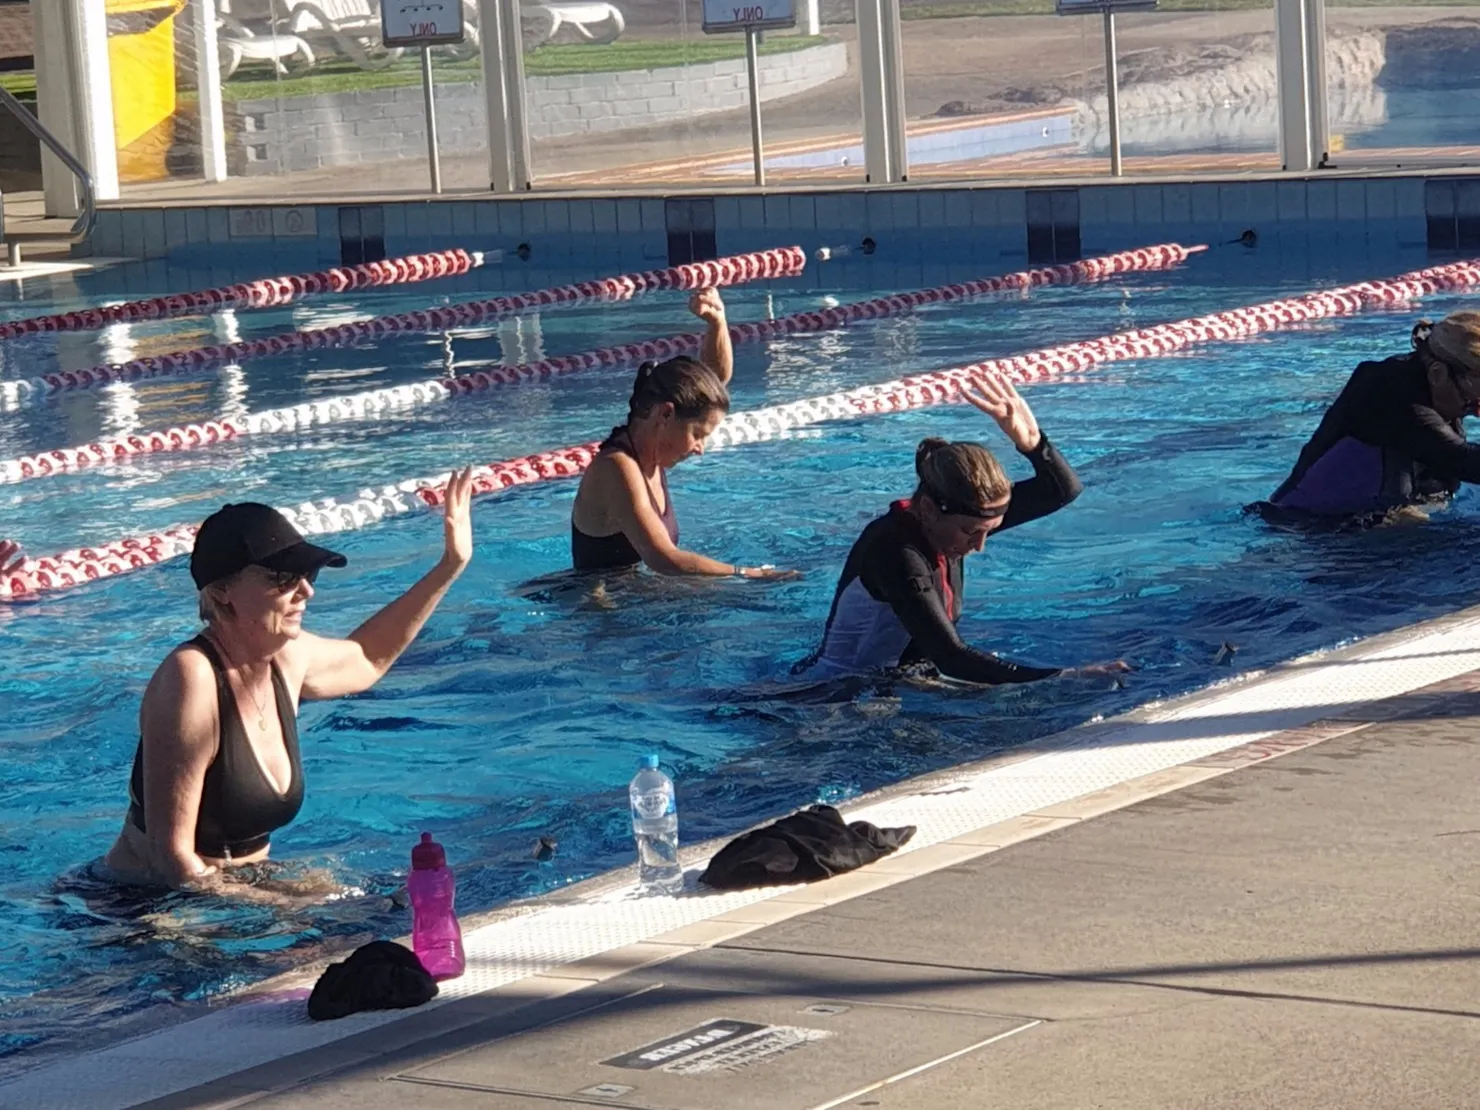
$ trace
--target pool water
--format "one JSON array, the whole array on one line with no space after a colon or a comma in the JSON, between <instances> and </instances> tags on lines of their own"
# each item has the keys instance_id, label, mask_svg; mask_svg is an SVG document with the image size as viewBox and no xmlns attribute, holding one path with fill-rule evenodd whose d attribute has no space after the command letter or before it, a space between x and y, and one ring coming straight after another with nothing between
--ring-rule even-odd
<instances>
[{"instance_id":1,"label":"pool water","mask_svg":"<svg viewBox=\"0 0 1480 1110\"><path fill-rule=\"evenodd\" d=\"M394 902L416 834L427 829L447 846L464 912L549 890L631 860L624 787L640 754L657 750L676 775L684 840L718 837L818 799L834 801L1287 658L1475 603L1480 587L1458 571L1480 557L1471 491L1425 525L1316 537L1276 532L1239 510L1272 490L1355 362L1404 350L1413 315L1375 313L1158 359L1124 363L1027 393L1043 426L1083 476L1087 491L1070 509L994 540L969 563L965 638L1016 658L1064 665L1125 656L1138 668L1123 691L1080 679L983 692L898 688L834 704L788 698L789 667L816 645L840 567L861 526L911 489L913 446L928 434L1006 444L984 416L959 405L821 425L787 439L713 452L671 474L685 545L727 559L800 568L801 579L775 584L637 579L600 606L519 588L567 566L572 481L524 487L475 503L476 560L388 678L366 696L305 706L300 721L308 799L299 820L275 837L275 855L325 869L365 894L293 912L174 897L128 912L56 881L109 846L122 817L140 695L154 664L196 630L194 598L183 561L0 610L2 880L0 884L0 1070L13 1070L169 1006L210 999L330 951L409 930L409 915ZM595 438L624 415L631 374L614 369L511 388L383 420L348 423L0 488L0 529L39 554L203 516L224 499L253 497L283 504ZM736 404L743 409L1185 316L1397 270L1333 269L1318 282L1270 277L1279 268L1253 256L1242 270L1199 268L1000 298L737 349ZM538 323L442 336L402 336L377 345L255 361L225 375L107 389L7 415L0 424L4 457L113 434L425 377L533 346L553 355L686 329L681 298L667 293L634 302L547 312ZM217 321L178 321L0 346L7 378L188 345L225 328L251 335L430 303L443 291L428 284ZM439 519L422 513L333 538L351 567L322 576L308 623L323 634L344 634L429 567L440 551ZM802 284L727 294L736 322L861 296ZM81 285L93 304L114 298L127 273ZM46 294L0 310L9 319L53 308ZM531 857L538 836L560 842L552 861ZM1458 302L1438 297L1422 308L1437 315Z\"/></svg>"}]
</instances>

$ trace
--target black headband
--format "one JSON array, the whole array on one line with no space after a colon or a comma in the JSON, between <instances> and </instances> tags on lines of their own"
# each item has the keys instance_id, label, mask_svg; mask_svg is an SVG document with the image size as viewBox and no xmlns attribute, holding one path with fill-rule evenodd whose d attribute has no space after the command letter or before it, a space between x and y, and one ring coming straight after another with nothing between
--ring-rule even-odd
<instances>
[{"instance_id":1,"label":"black headband","mask_svg":"<svg viewBox=\"0 0 1480 1110\"><path fill-rule=\"evenodd\" d=\"M921 481L924 490L936 505L939 512L945 515L961 515L986 520L996 519L1005 513L1006 508L984 508L977 506L959 506L940 495L934 487L927 482Z\"/></svg>"}]
</instances>

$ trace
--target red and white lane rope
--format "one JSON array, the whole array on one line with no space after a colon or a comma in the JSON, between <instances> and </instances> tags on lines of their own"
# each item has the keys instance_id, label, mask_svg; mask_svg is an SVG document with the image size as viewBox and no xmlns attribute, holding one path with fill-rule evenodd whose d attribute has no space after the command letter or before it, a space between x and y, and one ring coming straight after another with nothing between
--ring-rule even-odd
<instances>
[{"instance_id":1,"label":"red and white lane rope","mask_svg":"<svg viewBox=\"0 0 1480 1110\"><path fill-rule=\"evenodd\" d=\"M1156 357L1194 344L1245 337L1292 324L1353 313L1372 306L1403 304L1436 292L1480 286L1480 261L1465 261L1403 275L1217 313L1015 356L730 415L709 440L714 448L768 440L810 424L956 401L962 380L983 373L1000 373L1019 383L1042 381L1120 359ZM177 525L160 531L26 562L0 583L0 599L18 599L168 561L191 551L196 526ZM327 498L281 509L305 534L318 535L358 529L391 517L428 509L441 503L446 474L361 491L350 499ZM487 493L519 485L579 475L590 463L599 444L592 442L479 467L475 474L475 492Z\"/></svg>"},{"instance_id":2,"label":"red and white lane rope","mask_svg":"<svg viewBox=\"0 0 1480 1110\"><path fill-rule=\"evenodd\" d=\"M36 334L98 329L114 323L144 321L210 313L229 308L261 308L285 305L305 296L457 276L483 265L484 253L458 249L408 256L311 273L254 280L208 290L160 296L111 305L0 323L0 341Z\"/></svg>"},{"instance_id":3,"label":"red and white lane rope","mask_svg":"<svg viewBox=\"0 0 1480 1110\"><path fill-rule=\"evenodd\" d=\"M694 289L732 285L755 280L792 276L803 271L807 259L800 247L793 246L639 273L611 277L475 302L465 303L228 344L209 346L81 370L57 372L29 379L0 382L0 407L15 408L39 403L58 394L121 382L132 382L156 377L189 375L254 358L294 351L344 346L399 333L436 331L482 322L534 309L586 300L621 301L658 289Z\"/></svg>"},{"instance_id":4,"label":"red and white lane rope","mask_svg":"<svg viewBox=\"0 0 1480 1110\"><path fill-rule=\"evenodd\" d=\"M589 369L615 366L698 351L702 337L686 334L616 346L514 366L496 367L455 378L437 378L161 430L141 431L90 443L0 461L0 483L12 483L83 469L136 456L205 446L253 435L272 434L410 409L504 386L547 379ZM736 344L840 327L859 321L880 319L930 304L954 302L1001 291L1098 280L1121 274L1167 269L1205 248L1165 244L1131 250L1099 258L882 297L853 304L793 314L779 319L732 325L729 335Z\"/></svg>"}]
</instances>

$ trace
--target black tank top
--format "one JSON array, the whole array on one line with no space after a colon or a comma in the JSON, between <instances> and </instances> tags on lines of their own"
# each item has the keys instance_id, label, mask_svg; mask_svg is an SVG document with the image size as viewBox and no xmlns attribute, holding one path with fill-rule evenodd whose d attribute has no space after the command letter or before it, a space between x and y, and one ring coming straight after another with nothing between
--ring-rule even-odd
<instances>
[{"instance_id":1,"label":"black tank top","mask_svg":"<svg viewBox=\"0 0 1480 1110\"><path fill-rule=\"evenodd\" d=\"M571 530L573 566L576 571L592 571L629 568L640 563L641 557L626 535L619 531L607 536L592 536L581 531L572 520ZM666 478L666 472L660 468L660 479L664 496L664 506L659 514L671 542L678 544L679 530ZM627 428L619 428L602 444L600 453L619 451L637 459ZM649 487L649 500L656 512L658 507Z\"/></svg>"},{"instance_id":2,"label":"black tank top","mask_svg":"<svg viewBox=\"0 0 1480 1110\"><path fill-rule=\"evenodd\" d=\"M219 726L218 752L205 773L195 831L195 851L202 856L227 859L250 855L269 845L270 832L289 823L301 809L304 792L295 710L287 686L275 661L270 667L275 704L291 769L291 780L286 795L280 795L266 776L247 737L245 726L217 650L205 636L198 636L188 643L205 654L216 676ZM129 788L128 820L141 831L145 831L143 768L143 741L141 737L134 759Z\"/></svg>"}]
</instances>

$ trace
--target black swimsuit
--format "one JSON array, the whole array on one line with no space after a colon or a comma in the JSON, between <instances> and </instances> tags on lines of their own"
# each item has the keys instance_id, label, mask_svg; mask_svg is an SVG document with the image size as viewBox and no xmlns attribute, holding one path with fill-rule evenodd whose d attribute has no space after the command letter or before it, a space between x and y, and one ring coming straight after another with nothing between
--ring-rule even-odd
<instances>
[{"instance_id":1,"label":"black swimsuit","mask_svg":"<svg viewBox=\"0 0 1480 1110\"><path fill-rule=\"evenodd\" d=\"M593 536L579 530L572 519L571 531L573 567L579 572L629 568L642 562L641 556L624 533L620 531L606 536ZM678 544L679 530L666 478L666 471L659 469L665 505L659 514L671 542ZM636 460L637 456L631 442L630 435L625 428L618 428L601 446L600 453L619 451L627 454ZM649 487L650 503L656 512L658 507Z\"/></svg>"},{"instance_id":2,"label":"black swimsuit","mask_svg":"<svg viewBox=\"0 0 1480 1110\"><path fill-rule=\"evenodd\" d=\"M304 792L295 710L286 684L275 661L270 667L276 707L291 768L291 780L286 794L279 794L266 776L252 746L217 650L203 635L189 642L206 656L216 676L219 725L218 750L204 777L195 832L195 851L203 857L226 859L244 857L266 848L272 831L289 823L301 809ZM142 832L146 831L143 801L144 794L143 743L141 738L134 760L130 783L128 820Z\"/></svg>"}]
</instances>

